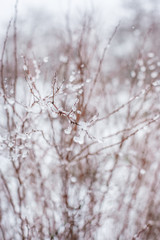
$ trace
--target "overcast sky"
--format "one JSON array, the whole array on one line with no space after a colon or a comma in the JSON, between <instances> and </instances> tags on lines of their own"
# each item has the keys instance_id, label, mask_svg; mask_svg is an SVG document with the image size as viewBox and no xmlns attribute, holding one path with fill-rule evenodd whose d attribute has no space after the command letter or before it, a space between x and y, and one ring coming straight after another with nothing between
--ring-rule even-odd
<instances>
[{"instance_id":1,"label":"overcast sky","mask_svg":"<svg viewBox=\"0 0 160 240\"><path fill-rule=\"evenodd\" d=\"M70 5L70 11L75 12L75 14L78 9L84 9L84 10L93 8L97 11L102 15L103 15L106 21L114 22L121 18L123 13L122 14L121 0L90 0L19 0L18 7L18 12L19 16L26 16L27 11L30 9L43 9L43 11L48 11L51 13L62 15L68 10L68 9ZM2 23L4 22L8 22L11 17L14 13L14 10L15 0L4 0L2 5L1 6L0 22Z\"/></svg>"},{"instance_id":2,"label":"overcast sky","mask_svg":"<svg viewBox=\"0 0 160 240\"><path fill-rule=\"evenodd\" d=\"M110 25L115 26L118 21L120 20L124 21L127 13L129 12L124 10L124 4L127 2L131 2L128 0L18 0L18 16L21 17L25 18L27 22L27 13L31 10L37 9L42 9L42 11L51 13L55 18L55 16L59 19L64 16L64 15L68 10L70 5L70 12L72 16L77 14L78 9L84 10L89 9L95 9L96 13L100 14L98 15L102 17L103 17L103 22L108 24L104 24L106 25ZM14 7L16 0L4 0L2 4L1 3L0 20L0 34L2 35L4 31L4 27L5 29L3 22L8 23L10 18L13 17L14 13ZM143 6L148 6L155 2L156 0L150 1L152 0L145 0ZM138 0L142 3L143 3L143 0ZM147 4L150 3L149 5ZM30 16L29 14L28 17Z\"/></svg>"},{"instance_id":3,"label":"overcast sky","mask_svg":"<svg viewBox=\"0 0 160 240\"><path fill-rule=\"evenodd\" d=\"M100 0L19 0L19 9L22 15L25 11L26 13L27 8L43 8L44 10L63 11L67 9L68 9L68 5L69 5L74 8L80 7L81 8L88 8L92 5L94 5L97 9L97 7L103 11L105 10L107 15L107 13L109 13L113 15L118 14L121 0L114 0L110 1ZM10 17L13 13L14 10L15 0L5 0L1 6L1 12L0 16L1 20L5 20Z\"/></svg>"}]
</instances>

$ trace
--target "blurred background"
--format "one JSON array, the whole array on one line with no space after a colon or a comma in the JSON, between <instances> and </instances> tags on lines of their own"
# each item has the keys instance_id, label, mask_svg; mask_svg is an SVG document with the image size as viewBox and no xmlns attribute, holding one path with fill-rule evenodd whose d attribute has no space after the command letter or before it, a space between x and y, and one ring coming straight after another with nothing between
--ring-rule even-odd
<instances>
[{"instance_id":1,"label":"blurred background","mask_svg":"<svg viewBox=\"0 0 160 240\"><path fill-rule=\"evenodd\" d=\"M0 45L1 53L0 61L1 65L0 74L1 83L0 94L0 209L0 239L7 240L35 239L56 240L114 240L135 239L148 240L159 239L160 231L160 196L160 164L159 160L160 154L160 43L159 39L160 31L160 0L116 0L112 1L94 0L58 0L36 0L32 1L28 0L15 1L7 0L1 5L0 26Z\"/></svg>"}]
</instances>

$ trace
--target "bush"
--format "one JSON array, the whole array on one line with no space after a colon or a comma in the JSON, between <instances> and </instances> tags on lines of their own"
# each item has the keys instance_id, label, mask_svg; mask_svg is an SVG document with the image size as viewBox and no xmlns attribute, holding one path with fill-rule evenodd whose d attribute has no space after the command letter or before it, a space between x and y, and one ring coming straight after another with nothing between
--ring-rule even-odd
<instances>
[{"instance_id":1,"label":"bush","mask_svg":"<svg viewBox=\"0 0 160 240\"><path fill-rule=\"evenodd\" d=\"M25 46L25 41L32 45L32 41L21 37L21 31L17 22L18 5L15 5L15 19L9 22L2 50L1 58L0 125L1 130L0 141L1 162L0 169L0 238L5 240L14 239L58 239L62 240L87 239L158 239L159 233L159 218L157 212L159 212L159 140L160 136L159 125L159 93L160 89L159 70L160 64L159 57L152 51L144 50L143 55L139 54L128 68L125 57L121 59L121 66L125 66L125 76L123 79L123 68L119 69L115 59L114 68L108 59L116 46L115 38L121 33L121 25L117 25L104 46L104 42L96 32L93 19L90 14L86 15L77 27L80 31L72 31L68 21L66 30L55 30L54 35L55 44L52 48L44 46L46 55L39 56L31 55L31 48ZM52 36L47 32L47 37L49 44ZM22 43L26 48L22 55L21 48ZM13 26L13 36L10 31Z\"/></svg>"}]
</instances>

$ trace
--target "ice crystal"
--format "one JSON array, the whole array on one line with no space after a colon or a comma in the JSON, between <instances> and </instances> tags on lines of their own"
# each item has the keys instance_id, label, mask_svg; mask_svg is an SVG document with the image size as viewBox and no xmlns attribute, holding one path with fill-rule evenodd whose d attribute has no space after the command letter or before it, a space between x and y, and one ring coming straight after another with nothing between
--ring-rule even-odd
<instances>
[{"instance_id":1,"label":"ice crystal","mask_svg":"<svg viewBox=\"0 0 160 240\"><path fill-rule=\"evenodd\" d=\"M69 135L70 134L72 129L70 125L68 128L64 130L65 134Z\"/></svg>"},{"instance_id":2,"label":"ice crystal","mask_svg":"<svg viewBox=\"0 0 160 240\"><path fill-rule=\"evenodd\" d=\"M64 55L60 55L59 60L59 61L63 63L67 63L68 61L68 57Z\"/></svg>"},{"instance_id":3,"label":"ice crystal","mask_svg":"<svg viewBox=\"0 0 160 240\"><path fill-rule=\"evenodd\" d=\"M90 83L91 81L91 79L86 79L86 83Z\"/></svg>"},{"instance_id":4,"label":"ice crystal","mask_svg":"<svg viewBox=\"0 0 160 240\"><path fill-rule=\"evenodd\" d=\"M82 111L77 110L77 114L79 114L80 116L81 112Z\"/></svg>"},{"instance_id":5,"label":"ice crystal","mask_svg":"<svg viewBox=\"0 0 160 240\"><path fill-rule=\"evenodd\" d=\"M154 57L154 53L153 52L149 52L148 55L149 58L153 58Z\"/></svg>"},{"instance_id":6,"label":"ice crystal","mask_svg":"<svg viewBox=\"0 0 160 240\"><path fill-rule=\"evenodd\" d=\"M158 72L155 71L151 73L151 77L154 78L156 78L158 76Z\"/></svg>"},{"instance_id":7,"label":"ice crystal","mask_svg":"<svg viewBox=\"0 0 160 240\"><path fill-rule=\"evenodd\" d=\"M79 136L74 136L74 142L81 144L85 143L84 142L85 131L84 133L84 131L80 131L79 134Z\"/></svg>"},{"instance_id":8,"label":"ice crystal","mask_svg":"<svg viewBox=\"0 0 160 240\"><path fill-rule=\"evenodd\" d=\"M48 57L44 57L43 60L44 63L47 63L48 61Z\"/></svg>"},{"instance_id":9,"label":"ice crystal","mask_svg":"<svg viewBox=\"0 0 160 240\"><path fill-rule=\"evenodd\" d=\"M130 73L132 78L134 78L136 76L136 72L135 71L131 71L131 73Z\"/></svg>"},{"instance_id":10,"label":"ice crystal","mask_svg":"<svg viewBox=\"0 0 160 240\"><path fill-rule=\"evenodd\" d=\"M147 172L143 169L141 169L140 172L141 175L143 175Z\"/></svg>"},{"instance_id":11,"label":"ice crystal","mask_svg":"<svg viewBox=\"0 0 160 240\"><path fill-rule=\"evenodd\" d=\"M72 176L74 177L71 177L71 181L72 183L76 183L77 180L76 177Z\"/></svg>"},{"instance_id":12,"label":"ice crystal","mask_svg":"<svg viewBox=\"0 0 160 240\"><path fill-rule=\"evenodd\" d=\"M23 65L23 70L25 71L29 70L28 69L26 65Z\"/></svg>"},{"instance_id":13,"label":"ice crystal","mask_svg":"<svg viewBox=\"0 0 160 240\"><path fill-rule=\"evenodd\" d=\"M153 64L149 66L150 71L151 70L153 70L157 67Z\"/></svg>"},{"instance_id":14,"label":"ice crystal","mask_svg":"<svg viewBox=\"0 0 160 240\"><path fill-rule=\"evenodd\" d=\"M157 80L152 83L153 86L160 86L160 79Z\"/></svg>"},{"instance_id":15,"label":"ice crystal","mask_svg":"<svg viewBox=\"0 0 160 240\"><path fill-rule=\"evenodd\" d=\"M69 79L70 82L73 82L75 80L75 76L71 75Z\"/></svg>"}]
</instances>

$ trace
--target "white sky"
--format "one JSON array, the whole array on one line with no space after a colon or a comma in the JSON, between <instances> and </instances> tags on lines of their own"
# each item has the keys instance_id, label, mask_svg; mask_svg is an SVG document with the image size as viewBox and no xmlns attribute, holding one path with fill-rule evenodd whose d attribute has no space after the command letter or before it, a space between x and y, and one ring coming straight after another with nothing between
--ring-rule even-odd
<instances>
[{"instance_id":1,"label":"white sky","mask_svg":"<svg viewBox=\"0 0 160 240\"><path fill-rule=\"evenodd\" d=\"M120 12L120 4L121 0L19 0L18 8L19 14L24 16L27 11L27 9L36 9L41 8L45 10L43 11L47 10L54 13L64 14L68 9L70 4L71 10L71 11L75 11L78 9L84 9L91 8L91 5L92 6L103 15L106 17L106 20L111 19L113 21L121 16L122 12L122 9ZM11 16L13 16L14 10L15 0L4 0L2 4L1 3L0 20L1 23L6 22L8 22Z\"/></svg>"},{"instance_id":2,"label":"white sky","mask_svg":"<svg viewBox=\"0 0 160 240\"><path fill-rule=\"evenodd\" d=\"M121 0L18 0L18 16L25 18L27 22L27 11L30 9L34 10L35 9L43 9L44 12L49 11L55 17L59 20L60 19L61 19L68 10L70 5L70 13L71 13L73 17L79 9L83 10L87 9L91 9L92 6L98 14L98 16L103 17L103 21L99 24L106 26L106 27L110 26L113 27L117 24L119 20L125 20L127 13L124 9L122 5L123 2L123 4L127 1ZM5 34L6 28L5 26L4 28L4 23L8 23L11 17L13 17L14 13L14 7L16 0L0 0L1 4L0 15L0 34L3 38L3 34ZM148 0L144 4L147 8L147 4ZM151 1L149 1L150 3L151 5ZM153 0L154 3L155 0Z\"/></svg>"},{"instance_id":3,"label":"white sky","mask_svg":"<svg viewBox=\"0 0 160 240\"><path fill-rule=\"evenodd\" d=\"M56 18L57 23L61 22L61 18L63 21L68 9L70 9L69 13L70 17L70 22L74 23L74 17L78 14L88 9L93 9L96 13L97 17L96 21L98 25L101 33L101 29L105 33L111 33L120 20L125 17L126 13L122 5L123 0L18 0L18 20L22 18L25 19L25 27L27 24L27 20L30 24L30 19L31 15L27 14L31 10L36 10L43 9L40 11L48 12L53 15L54 21ZM16 0L0 0L0 2L3 1L3 4L1 4L0 17L0 51L2 45L5 38L7 26L10 19L14 17L15 6ZM94 18L95 20L95 15Z\"/></svg>"}]
</instances>

